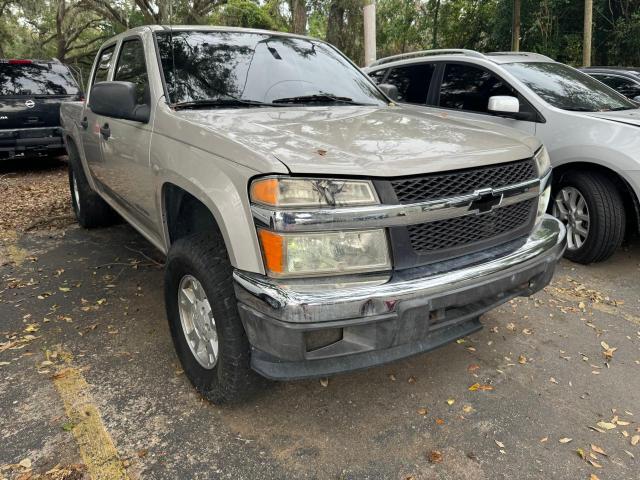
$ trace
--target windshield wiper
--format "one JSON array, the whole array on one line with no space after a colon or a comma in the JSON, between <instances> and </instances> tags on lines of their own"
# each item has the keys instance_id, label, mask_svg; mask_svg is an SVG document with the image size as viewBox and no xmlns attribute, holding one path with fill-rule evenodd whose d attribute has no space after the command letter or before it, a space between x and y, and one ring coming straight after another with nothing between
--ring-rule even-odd
<instances>
[{"instance_id":1,"label":"windshield wiper","mask_svg":"<svg viewBox=\"0 0 640 480\"><path fill-rule=\"evenodd\" d=\"M251 107L274 106L273 104L264 102L250 100L246 100L234 98L217 98L213 99L204 99L189 101L175 103L170 106L176 110L181 109L216 107Z\"/></svg>"},{"instance_id":2,"label":"windshield wiper","mask_svg":"<svg viewBox=\"0 0 640 480\"><path fill-rule=\"evenodd\" d=\"M354 102L352 98L339 96L327 93L318 93L318 94L290 97L286 97L273 100L273 103L289 103L294 104L317 103L343 103L353 105L365 105L365 104Z\"/></svg>"}]
</instances>

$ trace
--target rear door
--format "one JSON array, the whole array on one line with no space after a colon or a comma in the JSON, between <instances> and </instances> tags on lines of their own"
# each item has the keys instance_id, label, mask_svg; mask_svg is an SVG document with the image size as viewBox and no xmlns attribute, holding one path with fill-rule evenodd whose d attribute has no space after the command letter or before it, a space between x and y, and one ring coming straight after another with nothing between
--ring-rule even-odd
<instances>
[{"instance_id":1,"label":"rear door","mask_svg":"<svg viewBox=\"0 0 640 480\"><path fill-rule=\"evenodd\" d=\"M138 221L152 231L157 228L152 221L155 204L154 186L155 178L151 170L149 153L152 131L152 122L144 123L107 117L100 117L102 155L106 169L105 182L109 189L108 194L112 196ZM123 40L119 49L112 76L113 81L124 81L133 83L136 87L138 105L148 105L153 115L153 108L151 108L151 94L145 53L142 38L135 36Z\"/></svg>"},{"instance_id":2,"label":"rear door","mask_svg":"<svg viewBox=\"0 0 640 480\"><path fill-rule=\"evenodd\" d=\"M100 182L96 187L101 190L106 178L107 173L103 159L101 149L101 143L100 126L104 121L104 117L95 114L88 108L88 100L86 101L83 116L80 123L82 134L82 140L85 158L91 171L92 177ZM104 46L98 55L96 63L90 83L90 86L100 82L109 80L110 71L115 51L115 44Z\"/></svg>"},{"instance_id":3,"label":"rear door","mask_svg":"<svg viewBox=\"0 0 640 480\"><path fill-rule=\"evenodd\" d=\"M535 109L510 85L496 74L482 67L463 62L449 62L441 66L441 78L440 87L433 99L434 106L455 112L466 118L471 120L475 119L497 123L509 127L516 128L534 136L536 129L536 122L517 120L496 115L488 111L488 104L490 96L515 96L520 100L520 112L529 112L537 116Z\"/></svg>"}]
</instances>

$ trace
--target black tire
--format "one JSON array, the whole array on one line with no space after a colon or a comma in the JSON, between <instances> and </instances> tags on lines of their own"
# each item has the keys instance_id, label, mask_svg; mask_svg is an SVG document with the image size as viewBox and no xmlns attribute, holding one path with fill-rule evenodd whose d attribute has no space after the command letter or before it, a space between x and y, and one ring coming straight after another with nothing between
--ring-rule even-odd
<instances>
[{"instance_id":1,"label":"black tire","mask_svg":"<svg viewBox=\"0 0 640 480\"><path fill-rule=\"evenodd\" d=\"M267 382L250 368L250 345L240 318L233 286L232 269L223 240L219 235L203 234L196 234L177 240L170 248L165 268L165 305L170 328L175 348L184 370L190 381L201 394L214 403L219 404L240 402ZM203 367L193 354L185 336L180 319L178 295L181 279L187 275L193 276L200 282L210 304L218 339L218 356L215 365L209 369Z\"/></svg>"},{"instance_id":2,"label":"black tire","mask_svg":"<svg viewBox=\"0 0 640 480\"><path fill-rule=\"evenodd\" d=\"M70 187L72 206L78 223L84 228L92 228L108 226L116 223L118 217L114 210L94 191L91 189L79 159L78 154L73 145L69 145L68 156L69 188Z\"/></svg>"},{"instance_id":3,"label":"black tire","mask_svg":"<svg viewBox=\"0 0 640 480\"><path fill-rule=\"evenodd\" d=\"M621 196L615 183L606 176L593 172L586 172L570 171L563 174L560 182L554 186L553 200L563 187L572 187L578 190L585 200L589 214L589 229L587 237L582 246L573 250L567 249L565 253L566 258L577 263L586 264L604 261L613 255L624 239L626 220L625 208Z\"/></svg>"}]
</instances>

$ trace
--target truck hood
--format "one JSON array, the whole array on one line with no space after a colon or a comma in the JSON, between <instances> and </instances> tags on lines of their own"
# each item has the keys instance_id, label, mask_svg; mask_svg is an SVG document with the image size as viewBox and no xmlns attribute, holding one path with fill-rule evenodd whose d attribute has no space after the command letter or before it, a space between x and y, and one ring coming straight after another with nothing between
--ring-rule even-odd
<instances>
[{"instance_id":1,"label":"truck hood","mask_svg":"<svg viewBox=\"0 0 640 480\"><path fill-rule=\"evenodd\" d=\"M633 110L628 110L605 112L600 112L590 113L589 115L594 117L617 122L635 126L640 126L640 109L631 109Z\"/></svg>"},{"instance_id":2,"label":"truck hood","mask_svg":"<svg viewBox=\"0 0 640 480\"><path fill-rule=\"evenodd\" d=\"M329 107L306 107L258 108L242 110L189 110L174 112L186 121L198 124L204 129L243 145L256 153L277 158L294 174L356 175L377 176L400 176L487 165L531 157L540 143L535 138L516 134L507 129L493 129L485 124L481 127L430 113L423 113L402 107L333 106Z\"/></svg>"}]
</instances>

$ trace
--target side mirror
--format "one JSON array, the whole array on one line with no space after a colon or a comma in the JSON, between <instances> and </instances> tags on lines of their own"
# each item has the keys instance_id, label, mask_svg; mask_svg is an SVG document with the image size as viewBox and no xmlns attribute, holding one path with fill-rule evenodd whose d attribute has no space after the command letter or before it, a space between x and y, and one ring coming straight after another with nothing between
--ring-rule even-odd
<instances>
[{"instance_id":1,"label":"side mirror","mask_svg":"<svg viewBox=\"0 0 640 480\"><path fill-rule=\"evenodd\" d=\"M499 114L510 114L519 113L520 109L520 106L518 98L511 96L493 96L489 98L488 107L488 111Z\"/></svg>"},{"instance_id":2,"label":"side mirror","mask_svg":"<svg viewBox=\"0 0 640 480\"><path fill-rule=\"evenodd\" d=\"M89 107L93 113L109 117L135 121L145 123L149 122L150 114L150 109L148 105L143 105L137 104L136 85L130 82L114 81L108 82L100 82L94 85L91 90L89 100Z\"/></svg>"},{"instance_id":3,"label":"side mirror","mask_svg":"<svg viewBox=\"0 0 640 480\"><path fill-rule=\"evenodd\" d=\"M640 103L640 95L639 95L633 98L633 100L634 102L639 103Z\"/></svg>"},{"instance_id":4,"label":"side mirror","mask_svg":"<svg viewBox=\"0 0 640 480\"><path fill-rule=\"evenodd\" d=\"M398 101L399 93L397 87L394 85L384 83L386 84L382 84L378 85L378 88L388 97L392 100L394 101Z\"/></svg>"}]
</instances>

